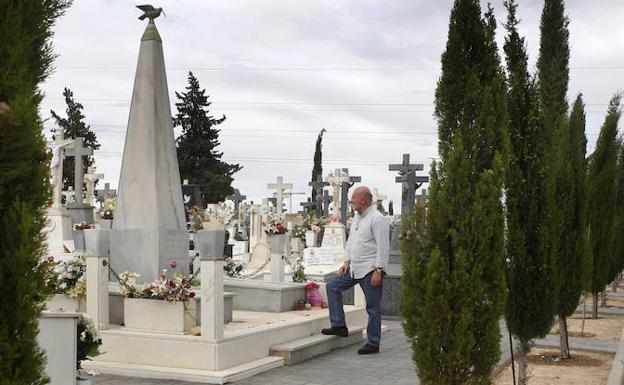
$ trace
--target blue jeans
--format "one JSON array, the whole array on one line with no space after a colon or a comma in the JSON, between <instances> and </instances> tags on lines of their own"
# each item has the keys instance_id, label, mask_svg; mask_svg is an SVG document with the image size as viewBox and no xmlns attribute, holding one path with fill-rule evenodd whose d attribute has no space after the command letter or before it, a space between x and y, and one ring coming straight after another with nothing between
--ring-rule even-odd
<instances>
[{"instance_id":1,"label":"blue jeans","mask_svg":"<svg viewBox=\"0 0 624 385\"><path fill-rule=\"evenodd\" d=\"M370 282L373 271L369 272L367 275L360 279L354 279L351 275L350 269L343 277L337 276L328 281L326 287L331 326L336 327L346 326L345 316L343 306L342 293L357 284L359 284L363 291L366 299L366 308L368 315L368 323L367 330L368 344L379 348L381 335L381 312L380 305L382 294L382 284L378 287L372 287Z\"/></svg>"}]
</instances>

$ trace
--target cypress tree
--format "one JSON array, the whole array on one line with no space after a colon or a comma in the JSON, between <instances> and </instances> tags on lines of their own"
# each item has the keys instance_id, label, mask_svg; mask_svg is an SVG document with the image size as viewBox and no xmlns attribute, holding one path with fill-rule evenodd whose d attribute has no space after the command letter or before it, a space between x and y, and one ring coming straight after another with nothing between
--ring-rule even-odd
<instances>
[{"instance_id":1,"label":"cypress tree","mask_svg":"<svg viewBox=\"0 0 624 385\"><path fill-rule=\"evenodd\" d=\"M508 95L510 123L509 132L511 145L509 170L507 180L506 204L507 210L507 277L508 295L505 314L507 325L511 333L517 337L520 343L519 355L519 384L526 384L527 355L529 348L529 343L534 338L546 336L552 323L555 301L553 290L554 284L548 250L549 244L547 206L544 201L548 180L544 170L548 168L549 150L546 131L539 123L537 99L537 92L528 72L527 64L528 60L524 38L519 36L517 26L519 22L516 16L517 3L512 0L505 3L508 13L506 27L508 34L505 39L504 49L506 56L509 88Z\"/></svg>"},{"instance_id":2,"label":"cypress tree","mask_svg":"<svg viewBox=\"0 0 624 385\"><path fill-rule=\"evenodd\" d=\"M456 0L451 11L447 45L442 57L442 72L436 91L435 110L438 126L440 164L433 163L427 213L426 244L416 247L405 240L404 256L410 276L422 277L422 283L413 283L422 299L403 298L402 312L406 320L406 333L410 338L419 378L423 384L447 384L488 383L492 370L500 355L500 333L498 325L504 302L504 278L503 271L504 247L504 219L501 200L508 145L507 130L506 88L494 38L496 24L491 7L482 18L479 0ZM409 310L408 303L417 305Z\"/></svg>"},{"instance_id":3,"label":"cypress tree","mask_svg":"<svg viewBox=\"0 0 624 385\"><path fill-rule=\"evenodd\" d=\"M211 104L205 94L205 89L201 89L199 82L192 72L188 72L188 85L185 92L175 92L176 96L179 101L175 104L178 112L173 118L174 126L182 127L182 132L176 141L180 174L181 180L188 179L190 183L200 185L202 199L207 203L216 203L224 200L226 196L233 194L234 190L231 185L234 173L238 172L243 167L238 164L229 164L221 160L223 153L216 150L220 144L218 137L220 130L215 128L226 120L225 114L220 120L209 115L208 108Z\"/></svg>"},{"instance_id":4,"label":"cypress tree","mask_svg":"<svg viewBox=\"0 0 624 385\"><path fill-rule=\"evenodd\" d=\"M83 113L83 105L75 101L72 91L68 88L64 88L63 94L67 106L66 111L67 118L62 117L52 110L51 113L57 124L63 131L65 138L70 138L83 137L85 146L97 151L100 147L96 135L84 121L85 117ZM63 161L63 184L65 190L70 186L74 186L74 157L66 157ZM94 162L94 156L86 156L83 165L83 170L86 175L88 167L92 166ZM51 133L56 133L57 129L53 128Z\"/></svg>"},{"instance_id":5,"label":"cypress tree","mask_svg":"<svg viewBox=\"0 0 624 385\"><path fill-rule=\"evenodd\" d=\"M616 249L610 275L614 277L613 282L613 291L616 291L620 280L620 274L624 268L624 140L620 137L620 145L618 154L617 173L617 192L618 190L616 206L616 232L615 239Z\"/></svg>"},{"instance_id":6,"label":"cypress tree","mask_svg":"<svg viewBox=\"0 0 624 385\"><path fill-rule=\"evenodd\" d=\"M583 287L586 231L586 146L584 102L579 94L570 113L569 124L565 124L558 138L557 178L555 182L555 190L559 223L558 232L559 238L554 240L557 258L555 268L558 286L558 295L556 311L559 321L561 358L570 358L566 318L575 313Z\"/></svg>"},{"instance_id":7,"label":"cypress tree","mask_svg":"<svg viewBox=\"0 0 624 385\"><path fill-rule=\"evenodd\" d=\"M0 301L0 385L37 385L49 382L44 373L45 355L37 344L38 320L48 290L45 283L46 271L45 265L39 263L45 252L43 229L45 222L44 210L50 197L49 174L49 159L42 134L43 126L38 111L42 96L38 86L49 75L54 57L51 46L52 28L55 22L69 5L68 1L51 0L47 1L0 1L0 126L0 253L0 280L6 301Z\"/></svg>"},{"instance_id":8,"label":"cypress tree","mask_svg":"<svg viewBox=\"0 0 624 385\"><path fill-rule=\"evenodd\" d=\"M311 182L316 182L318 178L322 178L323 174L322 167L322 140L323 134L327 131L324 127L318 134L315 146L314 161L311 178ZM309 211L312 212L316 209L316 203L317 189L313 186L311 194L311 201L313 204Z\"/></svg>"},{"instance_id":9,"label":"cypress tree","mask_svg":"<svg viewBox=\"0 0 624 385\"><path fill-rule=\"evenodd\" d=\"M392 216L393 215L394 215L393 201L391 201L393 200L389 201L388 208L388 215Z\"/></svg>"},{"instance_id":10,"label":"cypress tree","mask_svg":"<svg viewBox=\"0 0 624 385\"><path fill-rule=\"evenodd\" d=\"M611 99L605 120L600 131L595 150L589 158L588 175L588 219L590 230L590 241L593 260L590 290L593 295L592 318L597 318L598 308L598 293L602 291L612 278L611 274L612 260L615 255L617 248L615 243L617 239L617 216L615 212L617 205L618 188L617 177L617 163L619 144L617 139L618 129L618 123L622 113L620 105L622 96L618 94Z\"/></svg>"}]
</instances>

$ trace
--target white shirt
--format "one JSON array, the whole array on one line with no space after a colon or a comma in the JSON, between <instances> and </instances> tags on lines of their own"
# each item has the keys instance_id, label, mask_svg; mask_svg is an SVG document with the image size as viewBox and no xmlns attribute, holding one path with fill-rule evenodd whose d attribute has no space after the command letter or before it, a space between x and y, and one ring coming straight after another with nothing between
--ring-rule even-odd
<instances>
[{"instance_id":1,"label":"white shirt","mask_svg":"<svg viewBox=\"0 0 624 385\"><path fill-rule=\"evenodd\" d=\"M377 267L384 268L387 266L389 258L389 226L383 215L370 205L362 214L356 213L350 227L349 237L346 244L345 255L345 260L350 262L351 275L356 279L360 279Z\"/></svg>"}]
</instances>

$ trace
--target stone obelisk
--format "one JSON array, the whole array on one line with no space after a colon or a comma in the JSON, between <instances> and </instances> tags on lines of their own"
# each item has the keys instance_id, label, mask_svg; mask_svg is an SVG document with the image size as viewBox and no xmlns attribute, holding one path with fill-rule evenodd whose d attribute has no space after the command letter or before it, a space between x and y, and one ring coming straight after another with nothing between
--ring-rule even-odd
<instances>
[{"instance_id":1,"label":"stone obelisk","mask_svg":"<svg viewBox=\"0 0 624 385\"><path fill-rule=\"evenodd\" d=\"M123 155L116 209L110 240L111 265L116 272L132 271L140 273L140 281L152 281L171 260L176 260L179 271L188 265L188 240L177 156L176 152L164 60L162 41L154 22L151 18L141 40L133 93Z\"/></svg>"}]
</instances>

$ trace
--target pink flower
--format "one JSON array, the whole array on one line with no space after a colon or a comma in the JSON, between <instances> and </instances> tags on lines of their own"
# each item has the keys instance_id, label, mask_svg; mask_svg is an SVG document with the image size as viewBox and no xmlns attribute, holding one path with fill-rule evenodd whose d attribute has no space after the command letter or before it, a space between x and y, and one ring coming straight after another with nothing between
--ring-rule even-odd
<instances>
[{"instance_id":1,"label":"pink flower","mask_svg":"<svg viewBox=\"0 0 624 385\"><path fill-rule=\"evenodd\" d=\"M52 256L48 256L47 259L48 262L54 262L54 257Z\"/></svg>"},{"instance_id":2,"label":"pink flower","mask_svg":"<svg viewBox=\"0 0 624 385\"><path fill-rule=\"evenodd\" d=\"M178 263L174 260L172 260L169 264L170 267L174 269L176 268L177 264Z\"/></svg>"},{"instance_id":3,"label":"pink flower","mask_svg":"<svg viewBox=\"0 0 624 385\"><path fill-rule=\"evenodd\" d=\"M310 282L306 285L306 289L317 289L321 286L320 285L314 282Z\"/></svg>"},{"instance_id":4,"label":"pink flower","mask_svg":"<svg viewBox=\"0 0 624 385\"><path fill-rule=\"evenodd\" d=\"M316 225L312 225L311 228L311 230L315 232L315 233L319 233L321 229L320 227Z\"/></svg>"}]
</instances>

